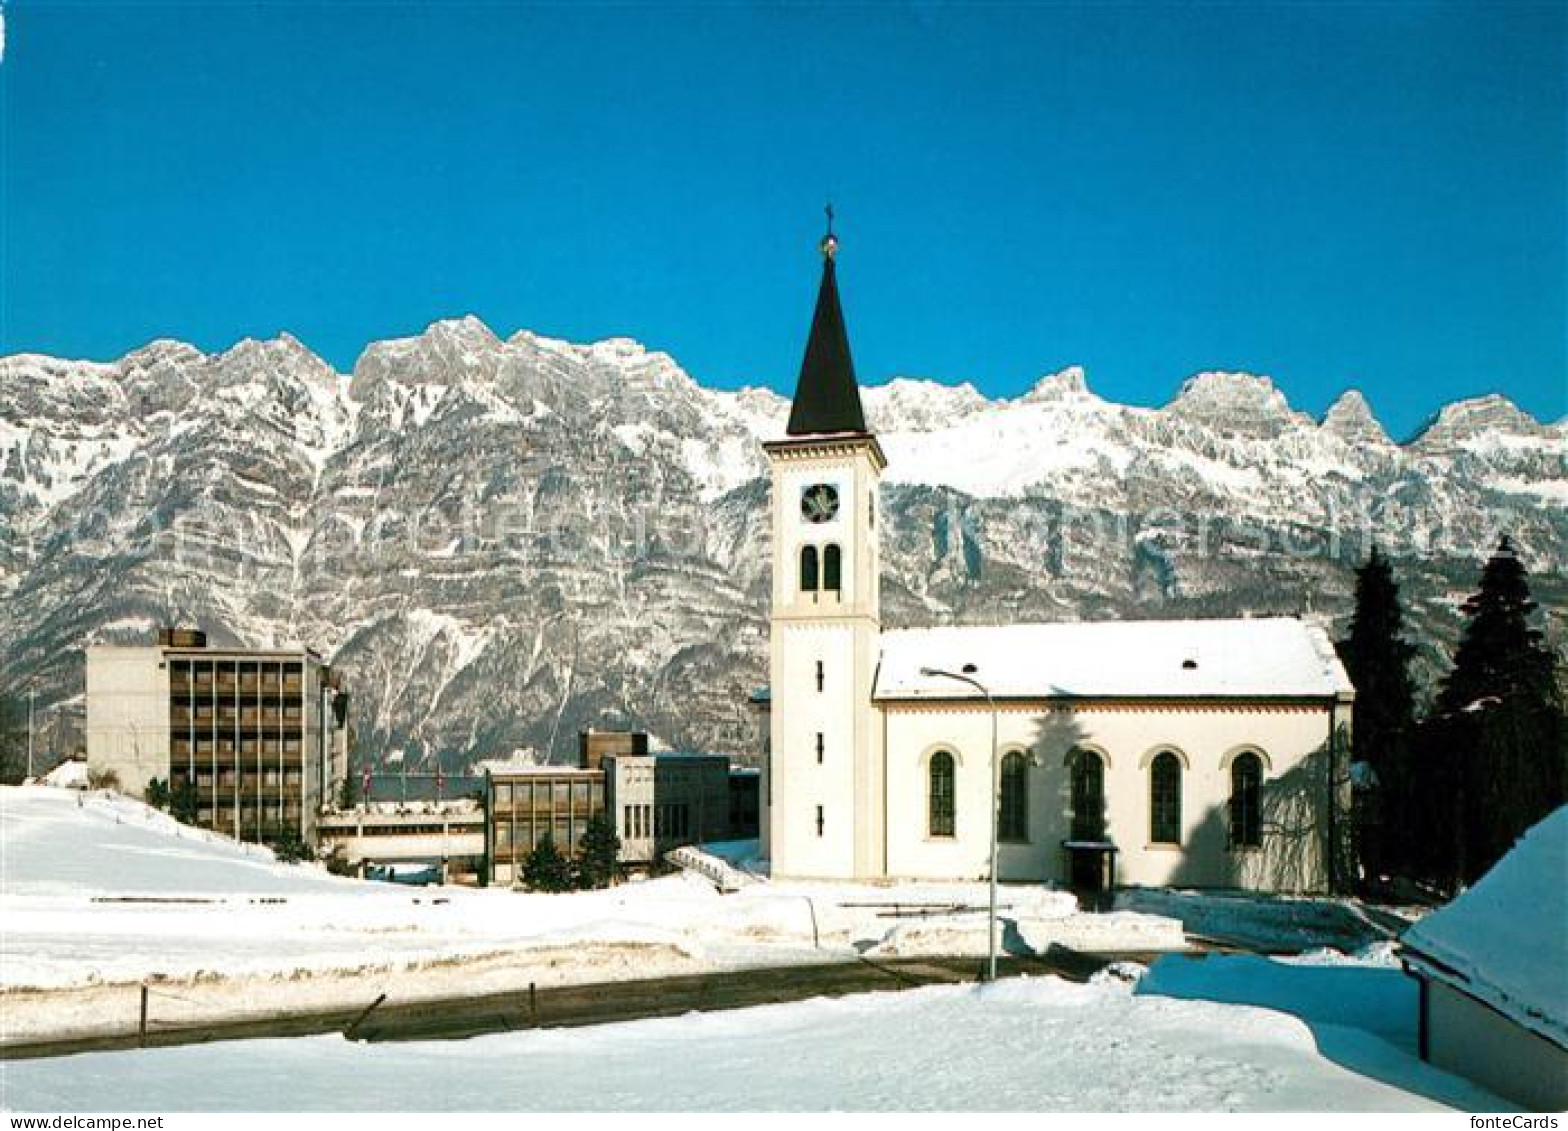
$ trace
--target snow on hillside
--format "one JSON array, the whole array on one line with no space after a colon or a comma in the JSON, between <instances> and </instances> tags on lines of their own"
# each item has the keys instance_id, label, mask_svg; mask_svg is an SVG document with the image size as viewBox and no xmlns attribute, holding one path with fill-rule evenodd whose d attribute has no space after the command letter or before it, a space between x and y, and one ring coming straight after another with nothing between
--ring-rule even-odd
<instances>
[{"instance_id":1,"label":"snow on hillside","mask_svg":"<svg viewBox=\"0 0 1568 1131\"><path fill-rule=\"evenodd\" d=\"M519 332L504 340L472 317L367 347L349 378L286 334L213 353L162 340L106 364L21 355L0 359L0 635L12 642L0 683L36 686L46 745L67 747L65 703L81 695L83 645L146 640L146 626L176 621L202 627L220 644L303 640L330 657L349 682L353 725L373 762L395 749L451 770L523 745L566 759L579 730L614 720L684 747L750 755L758 747L745 692L765 682L770 533L764 440L782 435L789 402L768 388L721 391L701 386L667 354L623 338L578 345ZM1093 393L1082 369L1066 367L1010 400L920 377L864 387L867 414L891 461L879 499L885 623L910 625L1300 612L1340 618L1350 609L1353 565L1375 539L1397 560L1415 633L1437 644L1417 658L1423 681L1459 627L1454 600L1502 528L1521 546L1543 608L1556 611L1568 580L1568 435L1493 396L1451 406L1417 442L1390 443L1363 398L1347 394L1320 422L1289 405L1280 386L1247 373L1200 373L1162 408L1121 405ZM418 610L486 634L483 647L456 647L454 632L427 640Z\"/></svg>"},{"instance_id":2,"label":"snow on hillside","mask_svg":"<svg viewBox=\"0 0 1568 1131\"><path fill-rule=\"evenodd\" d=\"M589 1110L1358 1111L1504 1110L1495 1096L1420 1063L1412 1054L1414 1008L1406 1008L1395 1044L1369 1032L1200 995L1135 993L1116 978L1079 986L1051 978L1012 980L989 987L940 987L576 1029L526 1031L453 1042L357 1045L337 1037L239 1042L8 1063L8 1106L23 1110L177 1111L182 1110ZM1354 1021L1391 1025L1376 1013L1384 999L1352 991L1342 1012ZM1244 981L1260 991L1293 971L1248 971ZM1193 965L1219 970L1226 959Z\"/></svg>"},{"instance_id":3,"label":"snow on hillside","mask_svg":"<svg viewBox=\"0 0 1568 1131\"><path fill-rule=\"evenodd\" d=\"M357 887L317 869L277 864L268 848L237 843L227 837L185 826L139 802L119 795L61 789L0 787L0 896L41 896L280 895L345 891Z\"/></svg>"}]
</instances>

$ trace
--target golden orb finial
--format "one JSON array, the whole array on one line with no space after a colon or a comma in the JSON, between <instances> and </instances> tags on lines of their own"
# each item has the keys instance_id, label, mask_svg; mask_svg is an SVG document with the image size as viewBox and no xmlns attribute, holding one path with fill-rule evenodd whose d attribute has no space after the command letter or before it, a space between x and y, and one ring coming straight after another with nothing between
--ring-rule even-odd
<instances>
[{"instance_id":1,"label":"golden orb finial","mask_svg":"<svg viewBox=\"0 0 1568 1131\"><path fill-rule=\"evenodd\" d=\"M826 232L819 245L822 253L825 258L830 260L834 258L838 249L838 241L833 231L834 210L830 202L824 207L827 220L827 227Z\"/></svg>"}]
</instances>

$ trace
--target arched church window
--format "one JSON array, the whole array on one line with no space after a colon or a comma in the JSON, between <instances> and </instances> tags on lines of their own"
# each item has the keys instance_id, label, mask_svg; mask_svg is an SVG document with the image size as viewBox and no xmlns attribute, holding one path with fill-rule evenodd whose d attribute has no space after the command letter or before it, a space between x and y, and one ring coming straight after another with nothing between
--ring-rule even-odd
<instances>
[{"instance_id":1,"label":"arched church window","mask_svg":"<svg viewBox=\"0 0 1568 1131\"><path fill-rule=\"evenodd\" d=\"M1025 843L1028 839L1028 760L1022 752L1012 751L1003 758L1000 771L999 840Z\"/></svg>"},{"instance_id":2,"label":"arched church window","mask_svg":"<svg viewBox=\"0 0 1568 1131\"><path fill-rule=\"evenodd\" d=\"M1164 751L1155 757L1150 766L1150 841L1156 844L1179 844L1181 839L1181 815L1182 793L1181 765L1177 756L1171 751Z\"/></svg>"},{"instance_id":3,"label":"arched church window","mask_svg":"<svg viewBox=\"0 0 1568 1131\"><path fill-rule=\"evenodd\" d=\"M1104 789L1104 762L1098 754L1087 750L1078 750L1073 753L1070 770L1071 804L1072 817L1071 826L1072 839L1078 841L1097 842L1105 840L1106 831Z\"/></svg>"},{"instance_id":4,"label":"arched church window","mask_svg":"<svg viewBox=\"0 0 1568 1131\"><path fill-rule=\"evenodd\" d=\"M955 763L952 755L944 751L939 751L931 756L929 765L928 829L931 837L951 837L955 835Z\"/></svg>"},{"instance_id":5,"label":"arched church window","mask_svg":"<svg viewBox=\"0 0 1568 1131\"><path fill-rule=\"evenodd\" d=\"M805 592L816 592L819 587L819 554L816 546L807 546L802 548L800 555L800 591Z\"/></svg>"},{"instance_id":6,"label":"arched church window","mask_svg":"<svg viewBox=\"0 0 1568 1131\"><path fill-rule=\"evenodd\" d=\"M824 549L823 560L823 590L836 593L841 590L841 550L837 544L830 544Z\"/></svg>"},{"instance_id":7,"label":"arched church window","mask_svg":"<svg viewBox=\"0 0 1568 1131\"><path fill-rule=\"evenodd\" d=\"M1255 753L1243 753L1235 758L1231 765L1230 836L1232 847L1259 847L1261 843L1261 797L1262 763Z\"/></svg>"}]
</instances>

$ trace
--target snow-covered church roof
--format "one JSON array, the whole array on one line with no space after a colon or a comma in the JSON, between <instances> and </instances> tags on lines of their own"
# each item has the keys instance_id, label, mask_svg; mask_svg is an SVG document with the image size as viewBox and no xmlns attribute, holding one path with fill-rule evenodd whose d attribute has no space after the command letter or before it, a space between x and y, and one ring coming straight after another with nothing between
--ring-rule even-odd
<instances>
[{"instance_id":1,"label":"snow-covered church roof","mask_svg":"<svg viewBox=\"0 0 1568 1131\"><path fill-rule=\"evenodd\" d=\"M1468 891L1410 928L1403 937L1407 960L1424 973L1454 985L1530 1029L1568 1048L1568 976L1563 965L1568 952L1568 806L1562 807L1526 833L1512 849Z\"/></svg>"},{"instance_id":2,"label":"snow-covered church roof","mask_svg":"<svg viewBox=\"0 0 1568 1131\"><path fill-rule=\"evenodd\" d=\"M948 627L884 632L881 637L881 661L874 694L879 701L979 697L975 691L948 677L920 674L927 668L959 672L972 663L974 676L998 698L1328 698L1354 690L1324 630L1292 618L1083 622L993 627Z\"/></svg>"}]
</instances>

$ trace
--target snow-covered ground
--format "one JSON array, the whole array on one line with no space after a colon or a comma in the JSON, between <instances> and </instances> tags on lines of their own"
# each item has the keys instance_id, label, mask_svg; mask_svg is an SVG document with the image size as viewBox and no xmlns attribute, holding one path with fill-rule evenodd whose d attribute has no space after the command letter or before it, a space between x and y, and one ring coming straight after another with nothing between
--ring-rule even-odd
<instances>
[{"instance_id":1,"label":"snow-covered ground","mask_svg":"<svg viewBox=\"0 0 1568 1131\"><path fill-rule=\"evenodd\" d=\"M515 1033L458 1042L360 1046L337 1037L225 1043L6 1063L2 1106L13 1110L848 1109L1497 1109L1499 1100L1415 1058L1416 993L1383 944L1353 959L1328 950L1296 959L1170 956L1077 986L1046 977L982 988L952 986L568 1030ZM965 953L985 948L980 914L889 918L890 904L984 903L983 885L829 885L753 883L728 896L687 875L562 897L462 889L409 889L335 878L313 867L278 865L266 851L188 828L125 798L42 787L0 789L0 1040L133 1030L141 980L149 981L154 1026L366 1002L383 992L398 1000L763 964L841 959L848 954ZM1181 938L1175 919L1133 912L1082 916L1064 893L1021 887L1003 889L1008 946L1152 950ZM723 849L743 860L745 844Z\"/></svg>"},{"instance_id":2,"label":"snow-covered ground","mask_svg":"<svg viewBox=\"0 0 1568 1131\"><path fill-rule=\"evenodd\" d=\"M990 987L940 987L577 1029L530 1031L451 1042L358 1046L339 1037L240 1042L7 1063L5 1105L18 1110L754 1110L1381 1110L1504 1109L1501 1101L1414 1058L1414 992L1398 970L1381 964L1302 965L1248 958L1164 958L1137 987L1109 976L1083 987L1052 978L1009 980Z\"/></svg>"},{"instance_id":3,"label":"snow-covered ground","mask_svg":"<svg viewBox=\"0 0 1568 1131\"><path fill-rule=\"evenodd\" d=\"M362 1003L384 991L402 998L442 996L546 985L682 974L701 970L843 959L856 954L982 953L987 941L981 912L914 919L887 915L892 903L985 905L981 884L860 885L757 883L725 896L697 877L677 875L592 893L544 895L460 888L408 888L333 877L316 867L279 865L265 849L178 825L165 815L123 797L38 787L0 790L0 1041L129 1029L134 1023L139 983L153 981L155 1013L164 1024ZM1180 949L1184 937L1176 920L1141 914L1080 915L1072 896L1031 886L1003 891L1008 945L1046 950L1053 942L1101 950Z\"/></svg>"}]
</instances>

